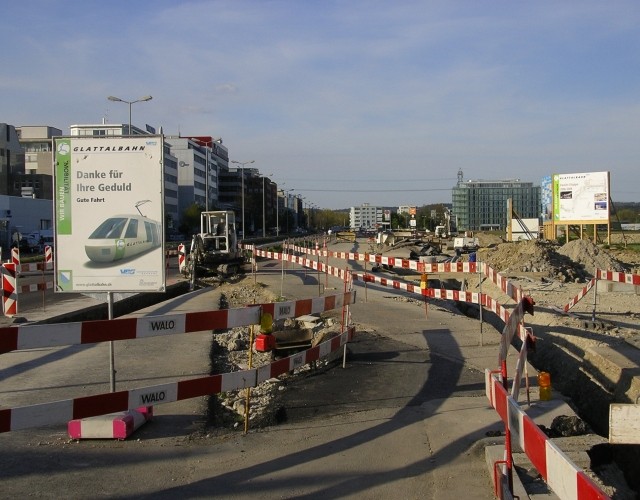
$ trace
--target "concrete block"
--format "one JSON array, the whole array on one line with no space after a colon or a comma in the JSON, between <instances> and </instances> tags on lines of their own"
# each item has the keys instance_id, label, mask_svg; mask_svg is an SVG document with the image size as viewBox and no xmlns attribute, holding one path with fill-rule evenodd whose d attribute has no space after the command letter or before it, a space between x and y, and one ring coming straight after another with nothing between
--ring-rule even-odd
<instances>
[{"instance_id":1,"label":"concrete block","mask_svg":"<svg viewBox=\"0 0 640 500\"><path fill-rule=\"evenodd\" d=\"M153 407L149 406L136 409L99 416L73 420L68 423L68 434L73 439L125 439L129 436L142 425L151 419L153 414Z\"/></svg>"}]
</instances>

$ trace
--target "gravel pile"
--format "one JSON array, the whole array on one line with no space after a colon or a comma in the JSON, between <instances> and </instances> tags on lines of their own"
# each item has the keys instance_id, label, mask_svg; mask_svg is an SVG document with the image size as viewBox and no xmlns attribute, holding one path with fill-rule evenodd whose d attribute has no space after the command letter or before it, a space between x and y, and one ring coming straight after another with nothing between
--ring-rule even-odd
<instances>
[{"instance_id":1,"label":"gravel pile","mask_svg":"<svg viewBox=\"0 0 640 500\"><path fill-rule=\"evenodd\" d=\"M588 240L574 240L565 244L558 249L558 253L571 259L574 263L582 265L587 272L591 275L595 275L596 268L622 272L626 270L624 265L617 260L606 251L598 247Z\"/></svg>"},{"instance_id":2,"label":"gravel pile","mask_svg":"<svg viewBox=\"0 0 640 500\"><path fill-rule=\"evenodd\" d=\"M596 268L624 271L626 267L608 253L587 240L576 240L561 246L549 241L541 240L533 240L499 244L490 248L481 248L478 252L478 260L485 262L502 274L516 273L536 273L543 277L564 282L583 282L593 277Z\"/></svg>"}]
</instances>

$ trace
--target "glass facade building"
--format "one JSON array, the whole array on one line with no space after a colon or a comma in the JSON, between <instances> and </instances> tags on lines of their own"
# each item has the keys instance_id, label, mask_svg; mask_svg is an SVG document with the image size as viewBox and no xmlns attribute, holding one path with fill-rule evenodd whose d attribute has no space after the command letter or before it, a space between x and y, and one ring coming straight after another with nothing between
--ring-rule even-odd
<instances>
[{"instance_id":1,"label":"glass facade building","mask_svg":"<svg viewBox=\"0 0 640 500\"><path fill-rule=\"evenodd\" d=\"M495 230L505 230L507 226L507 200L511 197L513 208L520 218L538 218L541 210L540 187L530 182L523 182L517 180L501 180L487 181L481 180L459 181L452 191L452 213L457 220L459 231Z\"/></svg>"}]
</instances>

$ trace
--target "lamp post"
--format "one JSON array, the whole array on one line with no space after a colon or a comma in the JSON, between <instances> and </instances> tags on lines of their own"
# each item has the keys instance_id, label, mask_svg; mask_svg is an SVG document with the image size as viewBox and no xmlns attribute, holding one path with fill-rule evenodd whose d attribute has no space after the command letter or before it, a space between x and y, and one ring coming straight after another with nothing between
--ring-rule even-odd
<instances>
[{"instance_id":1,"label":"lamp post","mask_svg":"<svg viewBox=\"0 0 640 500\"><path fill-rule=\"evenodd\" d=\"M211 150L214 142L222 145L222 138L215 139L211 137L196 138L196 142L205 148L205 211L209 211L209 196L210 166L209 162Z\"/></svg>"},{"instance_id":2,"label":"lamp post","mask_svg":"<svg viewBox=\"0 0 640 500\"><path fill-rule=\"evenodd\" d=\"M263 176L263 187L262 191L263 203L263 237L266 237L266 212L265 191L265 181L266 177ZM272 173L267 176L271 177L275 174Z\"/></svg>"},{"instance_id":3,"label":"lamp post","mask_svg":"<svg viewBox=\"0 0 640 500\"><path fill-rule=\"evenodd\" d=\"M114 96L108 96L107 99L114 102L121 102L125 103L129 105L129 122L128 135L133 135L131 131L132 123L132 114L131 112L132 104L139 102L151 101L152 96L148 95L132 101L128 101Z\"/></svg>"},{"instance_id":4,"label":"lamp post","mask_svg":"<svg viewBox=\"0 0 640 500\"><path fill-rule=\"evenodd\" d=\"M237 161L232 159L231 163L237 164L241 165L241 215L242 225L243 239L246 239L245 219L244 214L245 216L244 201L244 168L246 164L250 164L255 162L255 160L244 162Z\"/></svg>"}]
</instances>

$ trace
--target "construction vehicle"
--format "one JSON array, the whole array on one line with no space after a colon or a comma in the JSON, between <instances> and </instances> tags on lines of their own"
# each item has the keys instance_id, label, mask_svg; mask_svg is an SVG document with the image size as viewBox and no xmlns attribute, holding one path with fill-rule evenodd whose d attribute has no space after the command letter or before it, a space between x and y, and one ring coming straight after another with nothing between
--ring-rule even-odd
<instances>
[{"instance_id":1,"label":"construction vehicle","mask_svg":"<svg viewBox=\"0 0 640 500\"><path fill-rule=\"evenodd\" d=\"M448 234L444 225L439 225L435 227L435 231L434 232L436 237L441 238L447 238Z\"/></svg>"},{"instance_id":2,"label":"construction vehicle","mask_svg":"<svg viewBox=\"0 0 640 500\"><path fill-rule=\"evenodd\" d=\"M190 251L187 257L185 272L190 278L192 285L194 284L197 276L216 276L223 278L236 274L240 271L245 259L238 245L236 231L235 215L233 211L206 211L201 213L201 223L200 232L193 235Z\"/></svg>"},{"instance_id":3,"label":"construction vehicle","mask_svg":"<svg viewBox=\"0 0 640 500\"><path fill-rule=\"evenodd\" d=\"M462 237L458 237L454 238L454 249L458 255L464 253L472 253L477 251L479 247L479 241L477 237L469 237L466 236Z\"/></svg>"}]
</instances>

